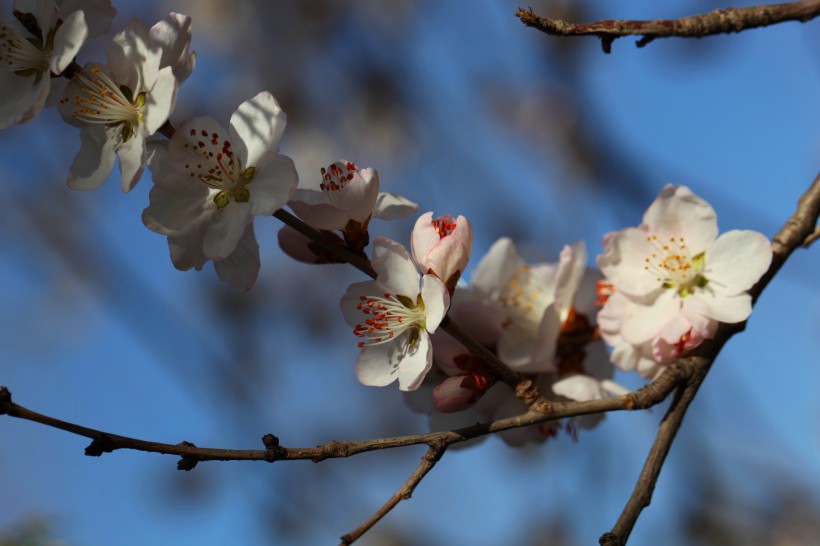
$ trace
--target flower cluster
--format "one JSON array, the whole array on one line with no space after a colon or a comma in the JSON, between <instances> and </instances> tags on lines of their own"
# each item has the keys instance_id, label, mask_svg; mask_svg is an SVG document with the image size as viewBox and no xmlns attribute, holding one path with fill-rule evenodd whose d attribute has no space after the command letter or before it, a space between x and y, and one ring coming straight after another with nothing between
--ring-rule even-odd
<instances>
[{"instance_id":1,"label":"flower cluster","mask_svg":"<svg viewBox=\"0 0 820 546\"><path fill-rule=\"evenodd\" d=\"M68 186L86 191L101 186L118 161L122 190L129 193L149 167L153 184L141 219L147 228L166 237L172 262L179 270L200 269L211 260L220 279L241 291L250 290L257 278L261 263L253 222L256 216L271 216L287 205L301 219L300 232L286 225L279 233L279 245L291 258L310 263L340 262L339 253L328 253L329 244L370 263L376 279L352 284L341 299L341 310L361 350L354 369L364 385L385 386L396 381L412 405L433 415L434 422L458 414L490 420L520 413L522 405L480 357L438 328L450 317L511 369L533 380L545 398L584 401L627 393L613 378L614 366L654 379L669 364L715 335L720 324L746 321L752 310L750 290L769 267L773 253L767 237L752 231L734 230L719 236L715 210L684 186L666 186L645 213L641 225L605 235L598 273L588 268L585 243L564 246L556 263L528 264L508 237L497 240L465 281L473 244L473 225L463 216L421 214L410 234L410 251L396 241L376 236L368 259L371 219L402 219L419 210L417 205L404 197L381 191L379 172L343 159L317 170L320 174L300 183L293 160L279 152L287 115L272 94L264 90L239 105L226 128L208 115L170 124L179 86L192 74L197 58L191 50L191 18L174 12L149 28L134 18L109 43L106 62L90 62L81 67L74 60L87 38L104 34L116 13L108 0L15 0L14 18L0 23L0 129L31 120L49 103L56 103L64 121L80 128L80 149L69 169ZM549 424L505 436L512 443L543 439L557 432L561 425ZM593 426L600 418L585 417L565 424L566 428ZM58 75L68 80L63 89L55 83Z\"/></svg>"},{"instance_id":2,"label":"flower cluster","mask_svg":"<svg viewBox=\"0 0 820 546\"><path fill-rule=\"evenodd\" d=\"M636 370L650 379L663 371L663 366L675 360L714 335L719 323L735 323L745 321L751 313L752 301L748 291L769 267L772 257L771 244L765 236L753 231L734 230L719 236L716 215L712 207L685 187L668 185L645 213L641 226L608 234L604 239L604 253L598 257L598 264L607 281L603 284L606 301L598 316L602 336L613 348L612 361L625 371Z\"/></svg>"}]
</instances>

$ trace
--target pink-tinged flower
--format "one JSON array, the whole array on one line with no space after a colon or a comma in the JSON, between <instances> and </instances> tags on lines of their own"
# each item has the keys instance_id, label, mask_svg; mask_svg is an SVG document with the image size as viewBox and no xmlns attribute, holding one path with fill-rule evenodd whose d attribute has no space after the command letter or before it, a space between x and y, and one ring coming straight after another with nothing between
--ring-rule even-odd
<instances>
[{"instance_id":1,"label":"pink-tinged flower","mask_svg":"<svg viewBox=\"0 0 820 546\"><path fill-rule=\"evenodd\" d=\"M645 214L641 226L608 234L604 240L604 253L598 257L598 265L615 292L600 311L599 324L611 336L618 336L626 343L638 346L650 345L656 362L689 350L701 341L713 337L718 322L735 323L746 320L751 312L751 296L747 293L768 268L772 258L771 243L758 232L734 230L719 236L716 215L712 207L685 187L671 185L664 188ZM630 365L640 361L630 357ZM647 354L644 348L639 354Z\"/></svg>"},{"instance_id":2,"label":"pink-tinged flower","mask_svg":"<svg viewBox=\"0 0 820 546\"><path fill-rule=\"evenodd\" d=\"M436 275L444 282L452 295L455 287L469 260L472 248L472 225L463 215L454 220L449 214L433 219L433 212L428 212L419 217L412 232L411 239L411 250L414 259L423 273Z\"/></svg>"},{"instance_id":3,"label":"pink-tinged flower","mask_svg":"<svg viewBox=\"0 0 820 546\"><path fill-rule=\"evenodd\" d=\"M0 95L0 130L16 123L24 123L37 116L46 103L51 87L51 75L60 75L75 57L88 37L94 37L106 32L116 12L107 0L90 1L70 0L56 2L52 0L14 0L15 19L8 21L0 21Z\"/></svg>"},{"instance_id":4,"label":"pink-tinged flower","mask_svg":"<svg viewBox=\"0 0 820 546\"><path fill-rule=\"evenodd\" d=\"M278 144L285 127L286 116L273 96L266 91L241 104L232 116L228 131L210 117L195 118L181 124L170 141L153 144L149 165L152 171L154 186L149 195L150 203L143 213L143 222L150 229L163 235L176 236L203 229L201 252L208 259L224 259L232 255L254 216L272 214L286 203L296 186L298 178L292 159L278 153Z\"/></svg>"},{"instance_id":5,"label":"pink-tinged flower","mask_svg":"<svg viewBox=\"0 0 820 546\"><path fill-rule=\"evenodd\" d=\"M75 75L66 87L59 108L64 120L81 128L81 147L70 168L68 184L72 189L85 190L95 189L105 181L113 168L115 157L119 159L123 192L129 192L141 178L147 159L146 138L152 135L164 124L174 107L179 82L175 74L186 78L194 64L194 55L188 52L190 38L189 17L172 13L149 31L139 20L134 19L113 39L108 51L108 64L89 63Z\"/></svg>"},{"instance_id":6,"label":"pink-tinged flower","mask_svg":"<svg viewBox=\"0 0 820 546\"><path fill-rule=\"evenodd\" d=\"M418 205L400 196L381 192L378 172L372 168L359 169L354 163L347 161L339 161L322 169L318 187L309 186L316 181L308 181L308 186L297 189L288 204L295 214L311 227L324 232L341 231L344 238L343 243L355 252L362 252L369 243L368 224L373 217L388 220L402 218L417 210ZM286 233L282 250L295 259L309 263L328 263L324 251L314 256L308 239L294 237Z\"/></svg>"},{"instance_id":7,"label":"pink-tinged flower","mask_svg":"<svg viewBox=\"0 0 820 546\"><path fill-rule=\"evenodd\" d=\"M288 204L297 216L310 226L320 230L344 230L350 221L360 225L366 225L374 209L379 193L379 174L374 168L358 169L354 163L347 161L339 161L321 170L321 181L318 189L297 189Z\"/></svg>"},{"instance_id":8,"label":"pink-tinged flower","mask_svg":"<svg viewBox=\"0 0 820 546\"><path fill-rule=\"evenodd\" d=\"M482 361L449 335L441 331L432 337L436 362L441 370L449 376L433 389L432 397L437 411L444 413L460 412L471 407L496 383L496 379Z\"/></svg>"},{"instance_id":9,"label":"pink-tinged flower","mask_svg":"<svg viewBox=\"0 0 820 546\"><path fill-rule=\"evenodd\" d=\"M400 390L407 391L417 389L432 365L432 347L429 334L434 332L444 317L449 306L449 295L442 281L433 275L420 275L406 249L394 241L379 236L374 243L372 265L377 274L376 280L357 283L350 286L341 301L341 308L345 319L359 339L362 351L356 362L356 374L361 383L372 386L385 386L398 379Z\"/></svg>"}]
</instances>

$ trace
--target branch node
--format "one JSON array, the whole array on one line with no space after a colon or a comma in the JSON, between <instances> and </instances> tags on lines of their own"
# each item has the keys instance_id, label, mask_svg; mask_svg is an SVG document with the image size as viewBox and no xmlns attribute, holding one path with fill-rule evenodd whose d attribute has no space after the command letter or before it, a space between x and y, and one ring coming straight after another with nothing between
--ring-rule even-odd
<instances>
[{"instance_id":1,"label":"branch node","mask_svg":"<svg viewBox=\"0 0 820 546\"><path fill-rule=\"evenodd\" d=\"M637 48L641 48L645 46L655 40L656 38L655 36L643 35L636 43Z\"/></svg>"},{"instance_id":2,"label":"branch node","mask_svg":"<svg viewBox=\"0 0 820 546\"><path fill-rule=\"evenodd\" d=\"M261 438L266 449L266 455L265 460L271 463L277 460L283 459L286 452L285 449L280 446L280 442L278 437L272 434L268 433Z\"/></svg>"},{"instance_id":3,"label":"branch node","mask_svg":"<svg viewBox=\"0 0 820 546\"><path fill-rule=\"evenodd\" d=\"M183 471L189 471L195 468L200 459L184 456L177 462L177 469ZM176 445L186 447L196 448L196 445L190 442L186 441L182 441Z\"/></svg>"},{"instance_id":4,"label":"branch node","mask_svg":"<svg viewBox=\"0 0 820 546\"><path fill-rule=\"evenodd\" d=\"M12 399L11 394L7 387L3 386L0 389L0 415L4 415L9 413L12 405Z\"/></svg>"},{"instance_id":5,"label":"branch node","mask_svg":"<svg viewBox=\"0 0 820 546\"><path fill-rule=\"evenodd\" d=\"M611 35L600 35L602 49L605 54L610 54L612 50L612 44L616 37Z\"/></svg>"},{"instance_id":6,"label":"branch node","mask_svg":"<svg viewBox=\"0 0 820 546\"><path fill-rule=\"evenodd\" d=\"M85 456L99 457L104 453L111 453L116 449L115 445L107 435L102 434L102 435L94 439L85 449Z\"/></svg>"}]
</instances>

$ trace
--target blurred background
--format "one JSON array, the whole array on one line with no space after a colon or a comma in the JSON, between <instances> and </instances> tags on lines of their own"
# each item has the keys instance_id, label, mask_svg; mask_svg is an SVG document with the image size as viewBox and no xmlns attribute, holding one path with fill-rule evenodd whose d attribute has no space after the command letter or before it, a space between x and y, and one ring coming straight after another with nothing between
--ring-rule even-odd
<instances>
[{"instance_id":1,"label":"blurred background","mask_svg":"<svg viewBox=\"0 0 820 546\"><path fill-rule=\"evenodd\" d=\"M608 56L595 38L558 39L525 27L514 17L517 1L287 0L119 1L111 34L84 47L80 61L101 60L109 37L135 15L150 26L171 10L192 15L197 68L181 89L172 121L208 114L225 124L238 104L262 90L272 91L289 115L281 152L293 157L303 181L339 158L379 169L383 191L399 192L437 214L465 214L474 225L473 267L498 236L512 236L529 261L555 261L563 244L585 239L593 265L603 233L639 223L643 211L666 183L686 184L716 208L721 230L752 229L774 236L818 171L820 155L820 23L792 24L698 40L663 39L638 50L631 38L617 40ZM165 239L141 225L151 183L149 174L128 196L121 193L118 174L93 193L69 192L64 180L79 143L77 132L49 109L32 123L0 132L0 171L4 205L0 220L0 381L21 405L73 422L137 438L212 447L262 448L261 435L274 432L288 448L428 431L426 419L407 408L395 385L381 389L362 387L352 371L358 349L337 305L348 284L364 278L349 266L304 266L285 257L276 244L277 220L256 219L263 266L255 288L243 296L219 282L210 264L201 272L174 270ZM415 469L424 446L322 462L202 463L192 472L178 472L174 457L122 451L92 459L82 454L88 440L32 423L0 417L0 545L83 546L165 544L335 544L381 506ZM794 255L760 300L746 330L726 346L683 424L649 507L638 521L630 545L820 545L820 290L820 253L816 247ZM523 449L512 449L496 438L447 454L413 494L360 541L364 545L519 544L526 546L592 544L613 525L632 490L666 404L649 412L609 415L598 428ZM531 1L538 14L578 21L618 18L676 18L727 6L714 1ZM413 219L371 225L371 232L408 244ZM640 377L618 374L615 379L632 389L644 384ZM11 1L3 1L2 18L11 17Z\"/></svg>"}]
</instances>

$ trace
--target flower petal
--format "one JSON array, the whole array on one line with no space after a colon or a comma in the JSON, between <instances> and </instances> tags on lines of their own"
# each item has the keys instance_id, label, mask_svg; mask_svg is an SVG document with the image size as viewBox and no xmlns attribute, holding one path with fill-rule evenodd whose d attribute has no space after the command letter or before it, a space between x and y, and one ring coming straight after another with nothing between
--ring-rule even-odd
<instances>
[{"instance_id":1,"label":"flower petal","mask_svg":"<svg viewBox=\"0 0 820 546\"><path fill-rule=\"evenodd\" d=\"M398 371L399 388L403 391L412 391L419 387L432 366L432 346L429 335L423 331L419 331L419 335L414 344L410 346L400 364Z\"/></svg>"},{"instance_id":2,"label":"flower petal","mask_svg":"<svg viewBox=\"0 0 820 546\"><path fill-rule=\"evenodd\" d=\"M113 167L115 159L115 148L119 141L116 128L95 126L83 128L80 132L81 147L73 161L67 181L69 188L77 190L90 190L99 187L108 177Z\"/></svg>"},{"instance_id":3,"label":"flower petal","mask_svg":"<svg viewBox=\"0 0 820 546\"><path fill-rule=\"evenodd\" d=\"M413 261L405 248L398 243L384 237L377 237L374 242L373 249L373 256L371 263L377 274L377 280L390 292L411 298L414 302L419 294L419 288L420 276Z\"/></svg>"},{"instance_id":4,"label":"flower petal","mask_svg":"<svg viewBox=\"0 0 820 546\"><path fill-rule=\"evenodd\" d=\"M146 156L145 141L141 134L135 134L126 142L121 145L117 151L121 175L122 193L129 193L139 181L143 173L146 162Z\"/></svg>"},{"instance_id":5,"label":"flower petal","mask_svg":"<svg viewBox=\"0 0 820 546\"><path fill-rule=\"evenodd\" d=\"M58 29L54 36L54 46L49 63L51 72L55 74L61 74L76 56L90 33L86 21L84 11L75 11L66 18Z\"/></svg>"},{"instance_id":6,"label":"flower petal","mask_svg":"<svg viewBox=\"0 0 820 546\"><path fill-rule=\"evenodd\" d=\"M269 151L277 152L280 139L286 124L286 115L272 94L265 91L242 103L231 117L230 124L231 136L237 141L235 150L242 162L244 168L255 166L264 153Z\"/></svg>"},{"instance_id":7,"label":"flower petal","mask_svg":"<svg viewBox=\"0 0 820 546\"><path fill-rule=\"evenodd\" d=\"M748 230L733 230L723 234L710 246L705 255L705 262L706 266L703 275L710 281L706 288L727 296L737 295L750 289L769 268L772 258L772 249L770 241L760 233Z\"/></svg>"},{"instance_id":8,"label":"flower petal","mask_svg":"<svg viewBox=\"0 0 820 546\"><path fill-rule=\"evenodd\" d=\"M294 164L291 158L272 152L268 152L261 157L258 164L252 181L248 186L250 193L251 215L271 215L287 203L296 187L298 182L298 175Z\"/></svg>"},{"instance_id":9,"label":"flower petal","mask_svg":"<svg viewBox=\"0 0 820 546\"><path fill-rule=\"evenodd\" d=\"M703 252L715 239L718 234L717 218L714 210L706 201L695 195L687 186L679 186L667 185L660 193L656 199L645 212L643 221L651 233L664 240L669 237L684 237L688 248L693 255Z\"/></svg>"},{"instance_id":10,"label":"flower petal","mask_svg":"<svg viewBox=\"0 0 820 546\"><path fill-rule=\"evenodd\" d=\"M445 285L438 277L431 275L424 275L422 278L421 293L426 317L426 330L431 333L434 333L446 314L449 307L450 301L449 293Z\"/></svg>"},{"instance_id":11,"label":"flower petal","mask_svg":"<svg viewBox=\"0 0 820 546\"><path fill-rule=\"evenodd\" d=\"M418 205L402 196L396 194L383 192L378 194L375 206L374 207L372 217L384 220L393 220L405 218L418 210Z\"/></svg>"},{"instance_id":12,"label":"flower petal","mask_svg":"<svg viewBox=\"0 0 820 546\"><path fill-rule=\"evenodd\" d=\"M364 347L356 362L356 374L358 379L362 384L370 386L385 386L390 384L398 378L399 366L407 357L410 351L409 342L410 333L408 330L391 342L374 345L368 345Z\"/></svg>"},{"instance_id":13,"label":"flower petal","mask_svg":"<svg viewBox=\"0 0 820 546\"><path fill-rule=\"evenodd\" d=\"M226 258L234 251L251 218L249 204L231 201L228 205L216 211L207 226L203 243L203 252L208 258L217 259Z\"/></svg>"},{"instance_id":14,"label":"flower petal","mask_svg":"<svg viewBox=\"0 0 820 546\"><path fill-rule=\"evenodd\" d=\"M255 284L260 268L259 246L255 237L253 223L249 223L235 249L227 258L214 261L215 270L220 279L241 292L247 292Z\"/></svg>"},{"instance_id":15,"label":"flower petal","mask_svg":"<svg viewBox=\"0 0 820 546\"><path fill-rule=\"evenodd\" d=\"M501 238L495 242L480 261L470 283L483 298L491 300L497 300L512 278L524 263L520 257L512 240L508 238Z\"/></svg>"}]
</instances>

